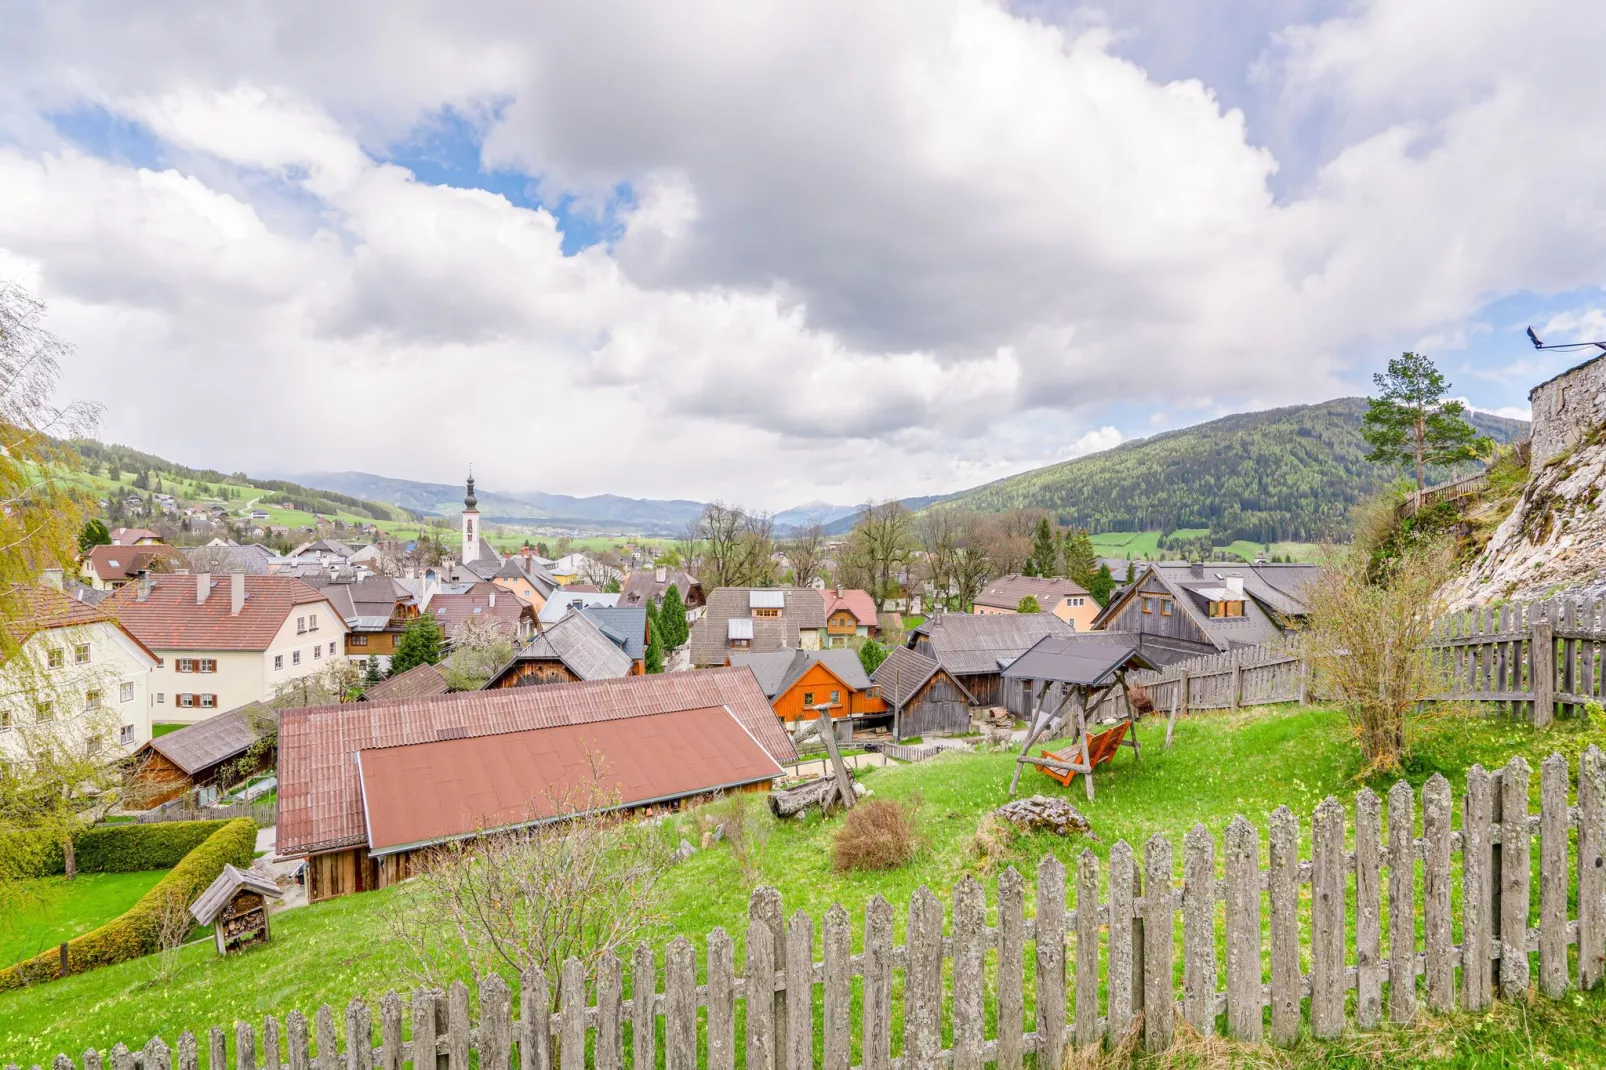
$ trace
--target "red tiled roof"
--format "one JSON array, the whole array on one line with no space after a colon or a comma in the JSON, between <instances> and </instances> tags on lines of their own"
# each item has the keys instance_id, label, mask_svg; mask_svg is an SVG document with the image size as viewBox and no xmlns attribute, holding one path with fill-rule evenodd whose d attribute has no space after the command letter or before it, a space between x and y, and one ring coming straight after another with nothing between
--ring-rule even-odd
<instances>
[{"instance_id":1,"label":"red tiled roof","mask_svg":"<svg viewBox=\"0 0 1606 1070\"><path fill-rule=\"evenodd\" d=\"M670 800L766 781L782 775L781 766L723 706L714 706L492 735L360 750L357 762L371 850L376 852L413 847L494 829L540 822L601 805L610 809ZM593 783L592 760L599 762L599 783Z\"/></svg>"},{"instance_id":2,"label":"red tiled roof","mask_svg":"<svg viewBox=\"0 0 1606 1070\"><path fill-rule=\"evenodd\" d=\"M860 624L872 627L877 627L878 615L874 601L869 593L861 589L842 589L839 594L836 589L826 588L820 592L824 600L826 619L838 608L846 608L853 614Z\"/></svg>"},{"instance_id":3,"label":"red tiled roof","mask_svg":"<svg viewBox=\"0 0 1606 1070\"><path fill-rule=\"evenodd\" d=\"M113 545L120 546L132 546L142 539L160 540L161 536L156 532L148 529L138 528L117 528L109 533Z\"/></svg>"},{"instance_id":4,"label":"red tiled roof","mask_svg":"<svg viewBox=\"0 0 1606 1070\"><path fill-rule=\"evenodd\" d=\"M1010 574L990 581L974 599L974 604L1014 611L1023 597L1030 595L1038 600L1042 612L1048 612L1063 598L1089 595L1085 589L1070 579L1050 577L1029 577L1019 574Z\"/></svg>"},{"instance_id":5,"label":"red tiled roof","mask_svg":"<svg viewBox=\"0 0 1606 1070\"><path fill-rule=\"evenodd\" d=\"M356 703L284 711L279 736L278 847L281 853L303 853L366 843L365 819L356 760L358 751L604 721L716 706L725 706L776 760L785 764L797 757L792 743L752 674L744 667L449 694L430 698Z\"/></svg>"},{"instance_id":6,"label":"red tiled roof","mask_svg":"<svg viewBox=\"0 0 1606 1070\"><path fill-rule=\"evenodd\" d=\"M18 617L6 625L13 639L20 644L39 631L105 622L120 628L155 661L156 656L101 606L87 604L48 586L28 585L15 589Z\"/></svg>"},{"instance_id":7,"label":"red tiled roof","mask_svg":"<svg viewBox=\"0 0 1606 1070\"><path fill-rule=\"evenodd\" d=\"M148 569L153 562L161 562L171 566L184 567L185 560L181 552L164 544L137 546L129 545L121 546L105 545L93 547L88 554L88 561L93 567L96 575L103 581L127 579L136 572Z\"/></svg>"},{"instance_id":8,"label":"red tiled roof","mask_svg":"<svg viewBox=\"0 0 1606 1070\"><path fill-rule=\"evenodd\" d=\"M460 594L448 593L437 593L432 596L424 613L440 625L445 638L452 638L460 625L475 617L495 623L499 630L512 634L517 632L521 617L534 617L529 605L506 590L488 582L478 582L468 591Z\"/></svg>"},{"instance_id":9,"label":"red tiled roof","mask_svg":"<svg viewBox=\"0 0 1606 1070\"><path fill-rule=\"evenodd\" d=\"M162 650L265 650L295 606L322 602L328 609L330 625L339 620L338 614L322 593L295 577L272 575L244 575L246 600L239 616L231 614L231 575L213 575L207 601L197 604L198 574L154 575L149 595L141 602L138 584L123 586L101 604L131 632L151 648Z\"/></svg>"}]
</instances>

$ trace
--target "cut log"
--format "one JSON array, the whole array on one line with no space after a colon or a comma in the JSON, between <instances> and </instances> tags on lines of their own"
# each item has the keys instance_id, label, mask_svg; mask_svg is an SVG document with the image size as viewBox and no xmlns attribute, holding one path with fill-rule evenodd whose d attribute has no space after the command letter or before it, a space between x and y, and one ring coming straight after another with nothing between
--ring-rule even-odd
<instances>
[{"instance_id":1,"label":"cut log","mask_svg":"<svg viewBox=\"0 0 1606 1070\"><path fill-rule=\"evenodd\" d=\"M791 817L812 806L818 806L827 811L839 804L837 785L833 777L821 777L796 786L771 792L768 798L769 806L773 814L779 818Z\"/></svg>"}]
</instances>

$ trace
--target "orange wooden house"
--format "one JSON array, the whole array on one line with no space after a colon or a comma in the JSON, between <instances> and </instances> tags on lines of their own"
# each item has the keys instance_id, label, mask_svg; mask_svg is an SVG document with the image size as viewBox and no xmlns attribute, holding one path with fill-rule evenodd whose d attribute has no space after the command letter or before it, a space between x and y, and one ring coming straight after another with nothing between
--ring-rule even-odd
<instances>
[{"instance_id":1,"label":"orange wooden house","mask_svg":"<svg viewBox=\"0 0 1606 1070\"><path fill-rule=\"evenodd\" d=\"M749 667L778 715L786 723L817 719L819 706L829 706L832 718L861 718L885 716L891 712L880 691L864 671L857 652L851 649L783 650L766 653L737 653L730 655L728 665Z\"/></svg>"}]
</instances>

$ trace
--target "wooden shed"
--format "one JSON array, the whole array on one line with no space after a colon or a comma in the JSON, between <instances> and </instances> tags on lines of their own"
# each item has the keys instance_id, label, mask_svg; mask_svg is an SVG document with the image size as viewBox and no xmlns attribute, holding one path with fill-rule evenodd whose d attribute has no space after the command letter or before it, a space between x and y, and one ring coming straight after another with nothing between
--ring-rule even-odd
<instances>
[{"instance_id":1,"label":"wooden shed","mask_svg":"<svg viewBox=\"0 0 1606 1070\"><path fill-rule=\"evenodd\" d=\"M970 730L970 707L976 704L974 697L958 679L935 661L911 649L899 647L893 649L871 677L873 683L880 687L883 700L894 710L893 731L896 738L930 735L960 734Z\"/></svg>"},{"instance_id":2,"label":"wooden shed","mask_svg":"<svg viewBox=\"0 0 1606 1070\"><path fill-rule=\"evenodd\" d=\"M267 899L280 897L282 893L273 881L254 872L241 870L227 863L219 876L191 905L190 912L199 925L213 924L215 943L219 954L226 954L231 947L238 948L257 941L267 942L271 934Z\"/></svg>"}]
</instances>

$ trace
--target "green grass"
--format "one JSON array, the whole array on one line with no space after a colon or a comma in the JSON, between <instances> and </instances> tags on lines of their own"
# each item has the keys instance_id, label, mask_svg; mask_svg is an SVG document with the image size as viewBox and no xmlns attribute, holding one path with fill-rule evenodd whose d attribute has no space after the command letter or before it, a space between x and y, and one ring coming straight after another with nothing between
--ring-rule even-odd
<instances>
[{"instance_id":1,"label":"green grass","mask_svg":"<svg viewBox=\"0 0 1606 1070\"><path fill-rule=\"evenodd\" d=\"M89 931L125 912L165 874L165 869L111 874L81 874L70 882L64 877L50 877L16 882L16 900L8 900L8 914L0 920L0 966L13 964Z\"/></svg>"},{"instance_id":2,"label":"green grass","mask_svg":"<svg viewBox=\"0 0 1606 1070\"><path fill-rule=\"evenodd\" d=\"M1159 548L1160 531L1141 532L1105 532L1089 536L1099 557L1125 558L1129 555L1134 561L1167 559L1176 556L1173 552ZM1315 543L1283 542L1271 543L1269 551L1264 544L1240 540L1218 547L1238 555L1247 561L1253 561L1258 553L1262 552L1283 557L1292 556L1295 561L1314 561L1320 549ZM1208 529L1179 529L1171 533L1174 538L1191 539L1200 538L1208 534Z\"/></svg>"},{"instance_id":3,"label":"green grass","mask_svg":"<svg viewBox=\"0 0 1606 1070\"><path fill-rule=\"evenodd\" d=\"M153 723L152 728L152 734L153 738L160 737L188 726L186 723Z\"/></svg>"},{"instance_id":4,"label":"green grass","mask_svg":"<svg viewBox=\"0 0 1606 1070\"><path fill-rule=\"evenodd\" d=\"M1286 803L1300 815L1308 846L1310 812L1329 793L1351 804L1359 762L1343 717L1328 710L1273 708L1196 717L1178 723L1174 748L1162 751L1160 727L1144 724L1141 761L1125 750L1097 779L1097 799L1087 802L1080 781L1069 790L1028 769L1023 775L1023 792L1068 796L1090 819L1098 840L1059 840L1046 835L1020 837L1006 856L987 867L972 848L980 816L1006 800L1012 753L953 755L863 773L874 797L905 800L917 806L922 847L911 864L887 874L838 874L830 865L830 841L841 820L811 816L774 825L763 867L766 882L783 889L786 911L805 909L818 920L831 904L841 902L861 933L865 903L878 892L894 904L900 938L908 898L923 883L946 901L959 878L974 873L988 882L1003 862L1029 872L1045 853L1071 864L1086 846L1103 860L1119 838L1138 846L1158 831L1176 843L1179 881L1181 836L1200 821L1218 837L1233 814L1241 813L1263 828L1272 809ZM221 959L205 944L184 948L178 977L160 993L149 990L150 963L134 961L30 990L0 994L0 1061L46 1064L53 1054L123 1041L135 1047L157 1032L172 1041L179 1031L303 1010L413 986L402 957L387 945L381 911L400 890L393 888L275 915L271 945ZM1590 737L1570 721L1539 734L1507 720L1437 722L1418 742L1407 775L1416 784L1441 771L1460 789L1469 764L1497 766L1519 753L1534 761L1555 749L1576 753ZM668 871L663 878L664 918L650 939L655 945L684 932L700 947L707 931L722 925L741 944L748 892L727 846L716 845ZM1565 1016L1546 1006L1559 1050L1580 1050L1606 1036L1606 1001L1591 995ZM1445 1029L1461 1029L1470 1051L1482 1050L1483 1027L1496 1047L1534 1040L1533 1028L1504 1020L1476 1028L1477 1016L1458 1016ZM695 813L666 821L654 834L698 843ZM1327 1058L1339 1050L1310 1047L1302 1065L1346 1065ZM1401 1052L1422 1039L1414 1033L1397 1036Z\"/></svg>"}]
</instances>

